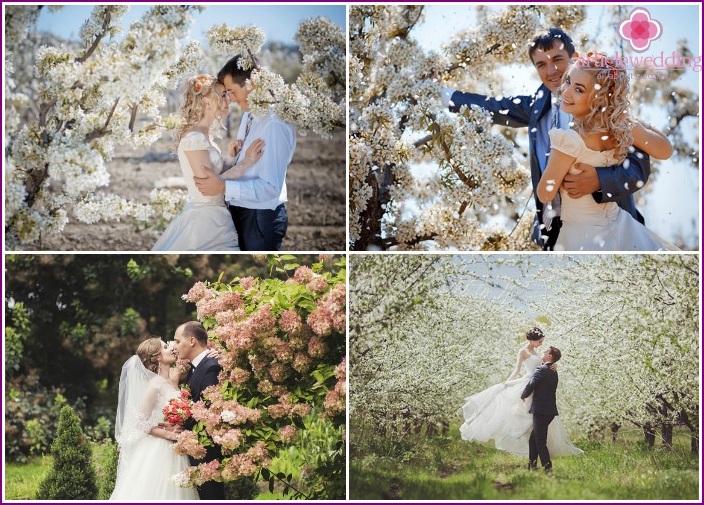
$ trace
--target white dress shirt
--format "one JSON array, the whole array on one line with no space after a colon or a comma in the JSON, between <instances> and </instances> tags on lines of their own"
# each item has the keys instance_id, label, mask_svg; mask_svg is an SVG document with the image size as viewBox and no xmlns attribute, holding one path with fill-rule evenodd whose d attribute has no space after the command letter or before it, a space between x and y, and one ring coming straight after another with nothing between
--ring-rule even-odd
<instances>
[{"instance_id":1,"label":"white dress shirt","mask_svg":"<svg viewBox=\"0 0 704 505\"><path fill-rule=\"evenodd\" d=\"M250 111L243 115L237 138L244 140L242 148L244 153L254 140L261 138L265 141L264 154L239 180L226 180L225 200L232 205L252 209L266 209L273 210L279 205L287 201L287 192L285 180L287 168L291 161L296 147L296 132L294 127L274 114L269 114L262 117L254 117L249 132L245 140L245 126Z\"/></svg>"},{"instance_id":2,"label":"white dress shirt","mask_svg":"<svg viewBox=\"0 0 704 505\"><path fill-rule=\"evenodd\" d=\"M209 351L208 349L207 349L203 351L191 361L191 363L193 367L197 367L200 363L205 357Z\"/></svg>"}]
</instances>

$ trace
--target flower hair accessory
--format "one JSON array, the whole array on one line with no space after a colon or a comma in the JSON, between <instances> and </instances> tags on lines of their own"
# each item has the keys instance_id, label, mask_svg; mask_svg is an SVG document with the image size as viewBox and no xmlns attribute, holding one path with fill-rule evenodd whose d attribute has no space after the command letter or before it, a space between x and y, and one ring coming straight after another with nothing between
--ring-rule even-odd
<instances>
[{"instance_id":1,"label":"flower hair accessory","mask_svg":"<svg viewBox=\"0 0 704 505\"><path fill-rule=\"evenodd\" d=\"M208 76L203 75L199 75L194 78L194 87L195 93L196 95L201 94L204 85L209 83L208 82Z\"/></svg>"}]
</instances>

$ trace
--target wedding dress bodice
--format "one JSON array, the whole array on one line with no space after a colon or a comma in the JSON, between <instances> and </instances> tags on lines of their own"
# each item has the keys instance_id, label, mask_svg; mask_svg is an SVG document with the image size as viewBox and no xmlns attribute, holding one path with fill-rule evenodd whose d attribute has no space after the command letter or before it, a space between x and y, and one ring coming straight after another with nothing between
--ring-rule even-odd
<instances>
[{"instance_id":1,"label":"wedding dress bodice","mask_svg":"<svg viewBox=\"0 0 704 505\"><path fill-rule=\"evenodd\" d=\"M157 375L151 379L145 392L138 411L131 414L130 418L135 426L126 426L123 431L123 435L119 441L122 444L129 444L137 441L147 435L153 427L164 421L163 409L168 404L170 400L179 396L180 391L165 379Z\"/></svg>"},{"instance_id":2,"label":"wedding dress bodice","mask_svg":"<svg viewBox=\"0 0 704 505\"><path fill-rule=\"evenodd\" d=\"M178 147L178 156L182 173L188 190L187 199L187 203L196 204L207 204L211 205L224 206L224 198L222 195L210 196L204 196L198 190L193 179L194 174L186 155L186 151L207 151L212 168L215 173L219 175L223 170L223 161L221 153L218 147L205 134L198 132L190 132L181 138Z\"/></svg>"},{"instance_id":3,"label":"wedding dress bodice","mask_svg":"<svg viewBox=\"0 0 704 505\"><path fill-rule=\"evenodd\" d=\"M619 211L618 203L610 202L600 204L595 201L591 194L576 199L569 196L565 190L560 189L561 201L561 212L560 216L563 224L603 224L615 219ZM570 156L575 157L577 161L597 167L617 166L618 162L614 155L615 150L597 151L588 148L577 132L573 130L551 129L549 133L551 148L562 152ZM569 170L570 174L582 173L573 166Z\"/></svg>"},{"instance_id":4,"label":"wedding dress bodice","mask_svg":"<svg viewBox=\"0 0 704 505\"><path fill-rule=\"evenodd\" d=\"M542 363L542 358L538 355L529 354L531 355L523 361L523 365L525 372L525 376L532 376L537 369Z\"/></svg>"}]
</instances>

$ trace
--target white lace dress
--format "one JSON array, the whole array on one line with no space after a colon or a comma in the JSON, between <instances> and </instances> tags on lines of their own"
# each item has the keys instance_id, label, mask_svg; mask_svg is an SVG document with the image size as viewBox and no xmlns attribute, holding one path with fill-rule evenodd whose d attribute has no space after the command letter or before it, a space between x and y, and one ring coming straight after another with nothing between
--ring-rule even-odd
<instances>
[{"instance_id":1,"label":"white lace dress","mask_svg":"<svg viewBox=\"0 0 704 505\"><path fill-rule=\"evenodd\" d=\"M542 364L541 356L531 355L523 363L524 375L520 378L495 385L466 399L462 408L465 421L460 428L462 439L485 443L493 440L496 448L521 456L527 457L529 452L529 438L532 430L533 416L529 412L532 400L532 394L524 403L521 399L521 394L535 371ZM572 444L558 415L549 425L547 445L551 456L561 456L580 455L584 453Z\"/></svg>"},{"instance_id":2,"label":"white lace dress","mask_svg":"<svg viewBox=\"0 0 704 505\"><path fill-rule=\"evenodd\" d=\"M222 156L217 146L205 135L199 132L190 132L181 139L178 148L178 156L181 169L187 188L187 197L183 211L173 219L151 250L156 251L228 251L239 250L237 233L230 214L225 205L224 196L203 196L198 190L193 180L194 175L185 153L189 151L208 151L212 168L217 175L223 171Z\"/></svg>"},{"instance_id":3,"label":"white lace dress","mask_svg":"<svg viewBox=\"0 0 704 505\"><path fill-rule=\"evenodd\" d=\"M189 467L188 457L177 455L174 451L174 442L148 435L149 430L164 420L163 409L171 399L179 396L179 390L174 388L168 381L157 375L150 381L142 403L141 412L125 417L130 425L123 430L123 434L118 441L120 445L120 455L116 483L110 500L124 501L133 500L143 501L150 500L183 500L194 501L199 499L196 488L182 488L171 482L171 477L181 472Z\"/></svg>"},{"instance_id":4,"label":"white lace dress","mask_svg":"<svg viewBox=\"0 0 704 505\"><path fill-rule=\"evenodd\" d=\"M554 250L559 251L643 251L678 250L673 245L660 238L631 216L628 212L624 211L614 202L598 204L590 194L574 200L561 188L561 217L562 224ZM551 129L549 133L551 148L576 158L577 161L599 167L616 165L617 161L614 157L614 150L596 151L588 148L577 132L573 130ZM581 173L572 166L568 173Z\"/></svg>"}]
</instances>

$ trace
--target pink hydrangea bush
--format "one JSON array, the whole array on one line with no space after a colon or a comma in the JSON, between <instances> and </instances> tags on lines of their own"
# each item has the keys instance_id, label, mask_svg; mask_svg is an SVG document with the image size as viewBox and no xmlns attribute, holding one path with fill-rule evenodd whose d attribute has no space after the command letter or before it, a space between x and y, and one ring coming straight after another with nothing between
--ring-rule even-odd
<instances>
[{"instance_id":1,"label":"pink hydrangea bush","mask_svg":"<svg viewBox=\"0 0 704 505\"><path fill-rule=\"evenodd\" d=\"M292 255L267 256L272 271L287 277L259 279L248 277L229 282L197 282L183 298L195 305L197 316L208 331L211 347L221 352L219 360L223 368L217 385L206 389L203 401L193 403L192 414L197 426L180 435L175 448L178 453L202 458L208 445L220 445L223 457L221 461L200 464L185 471L173 480L183 486L199 485L209 480L227 481L253 475L268 467L281 448L295 441L297 433L305 428L302 418L315 412L334 422L340 434L339 447L343 447L346 397L346 275L344 258L336 262L328 256L311 266L299 266ZM272 474L264 472L264 478Z\"/></svg>"}]
</instances>

